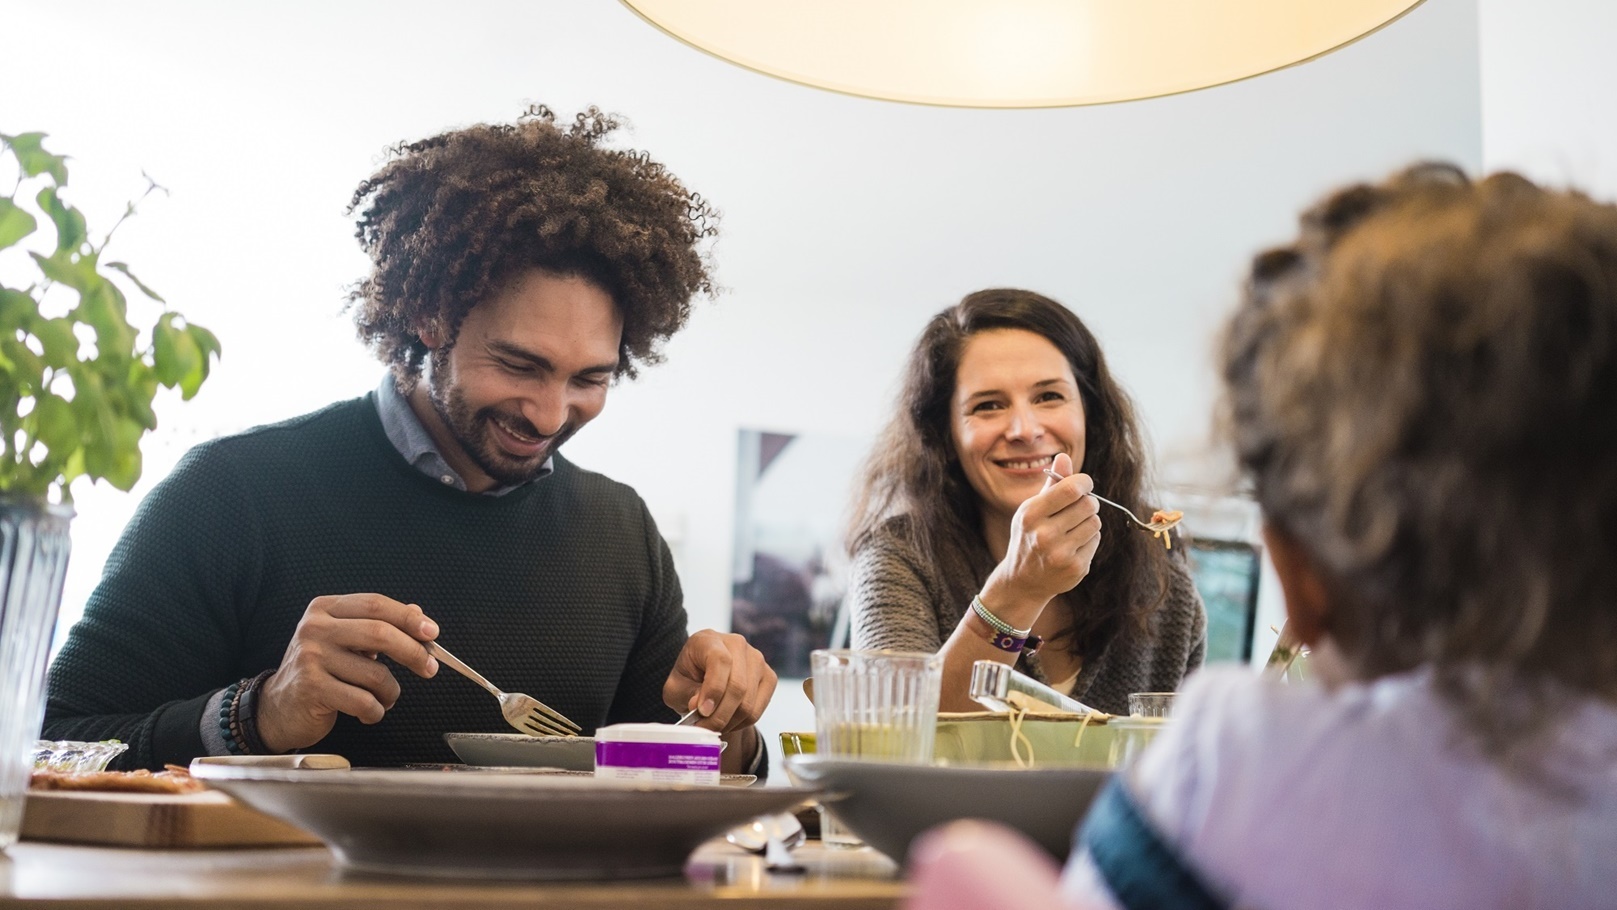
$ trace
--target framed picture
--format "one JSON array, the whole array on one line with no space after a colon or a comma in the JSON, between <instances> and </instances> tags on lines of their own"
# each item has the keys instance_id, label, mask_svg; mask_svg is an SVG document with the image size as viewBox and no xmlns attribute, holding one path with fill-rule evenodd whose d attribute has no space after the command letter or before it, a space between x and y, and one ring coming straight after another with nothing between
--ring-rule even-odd
<instances>
[{"instance_id":1,"label":"framed picture","mask_svg":"<svg viewBox=\"0 0 1617 910\"><path fill-rule=\"evenodd\" d=\"M869 440L744 429L739 432L732 598L732 630L745 635L783 679L810 676L809 653L831 645L846 587L846 556L843 549L843 526L852 486L869 446Z\"/></svg>"}]
</instances>

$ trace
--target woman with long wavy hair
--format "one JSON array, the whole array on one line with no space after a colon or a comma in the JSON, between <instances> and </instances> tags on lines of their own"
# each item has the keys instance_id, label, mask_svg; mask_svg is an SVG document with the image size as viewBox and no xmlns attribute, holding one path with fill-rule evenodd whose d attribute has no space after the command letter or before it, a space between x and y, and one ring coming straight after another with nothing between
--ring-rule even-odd
<instances>
[{"instance_id":1,"label":"woman with long wavy hair","mask_svg":"<svg viewBox=\"0 0 1617 910\"><path fill-rule=\"evenodd\" d=\"M870 457L856 498L848 541L853 560L849 595L855 647L934 651L944 655L943 710L977 710L967 693L972 664L985 658L1006 662L1100 710L1124 714L1129 692L1174 690L1185 673L1201 665L1206 641L1206 614L1178 551L1166 550L1149 535L1121 525L1104 535L1093 490L1144 515L1145 455L1131 402L1109 372L1095 338L1073 313L1047 297L1025 290L999 289L975 292L931 319L909 357L897 412Z\"/></svg>"}]
</instances>

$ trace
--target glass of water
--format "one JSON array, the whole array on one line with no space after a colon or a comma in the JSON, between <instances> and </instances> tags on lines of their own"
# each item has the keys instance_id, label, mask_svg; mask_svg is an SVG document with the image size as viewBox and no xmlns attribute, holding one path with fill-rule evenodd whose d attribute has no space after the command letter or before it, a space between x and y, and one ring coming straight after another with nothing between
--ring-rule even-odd
<instances>
[{"instance_id":1,"label":"glass of water","mask_svg":"<svg viewBox=\"0 0 1617 910\"><path fill-rule=\"evenodd\" d=\"M931 764L935 739L942 663L938 654L876 650L816 650L810 655L814 678L817 754L900 763ZM822 842L830 846L859 846L860 840L839 822L834 805L822 809Z\"/></svg>"}]
</instances>

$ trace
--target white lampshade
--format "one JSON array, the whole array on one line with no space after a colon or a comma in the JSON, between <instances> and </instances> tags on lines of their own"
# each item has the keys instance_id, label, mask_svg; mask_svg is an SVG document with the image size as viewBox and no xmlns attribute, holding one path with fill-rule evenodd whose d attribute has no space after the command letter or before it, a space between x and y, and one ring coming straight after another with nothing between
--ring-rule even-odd
<instances>
[{"instance_id":1,"label":"white lampshade","mask_svg":"<svg viewBox=\"0 0 1617 910\"><path fill-rule=\"evenodd\" d=\"M1354 41L1403 15L1422 0L621 0L650 23L694 47L750 69L795 82L859 96L916 103L968 107L1025 108L1093 104L1159 96L1226 83L1302 62Z\"/></svg>"}]
</instances>

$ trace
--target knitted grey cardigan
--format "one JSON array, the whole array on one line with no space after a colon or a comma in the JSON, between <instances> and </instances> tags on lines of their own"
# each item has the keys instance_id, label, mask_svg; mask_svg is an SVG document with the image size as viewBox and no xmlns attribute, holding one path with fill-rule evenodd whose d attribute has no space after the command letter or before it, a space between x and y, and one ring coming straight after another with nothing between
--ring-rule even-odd
<instances>
[{"instance_id":1,"label":"knitted grey cardigan","mask_svg":"<svg viewBox=\"0 0 1617 910\"><path fill-rule=\"evenodd\" d=\"M853 647L936 652L951 635L996 563L984 546L974 547L969 559L936 559L923 556L904 542L891 521L870 535L853 556L848 594ZM1202 664L1206 645L1206 613L1182 559L1167 560L1170 571L1166 595L1151 615L1144 631L1126 622L1102 653L1082 666L1072 696L1108 714L1127 714L1127 694L1134 692L1176 690L1184 676ZM1022 654L1016 668L1048 684L1036 654Z\"/></svg>"}]
</instances>

